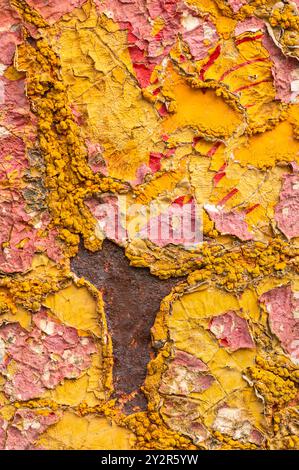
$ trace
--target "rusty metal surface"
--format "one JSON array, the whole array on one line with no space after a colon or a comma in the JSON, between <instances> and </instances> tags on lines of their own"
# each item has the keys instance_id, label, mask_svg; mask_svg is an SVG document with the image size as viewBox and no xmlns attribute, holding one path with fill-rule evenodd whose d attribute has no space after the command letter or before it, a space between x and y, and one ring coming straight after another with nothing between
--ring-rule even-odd
<instances>
[{"instance_id":1,"label":"rusty metal surface","mask_svg":"<svg viewBox=\"0 0 299 470\"><path fill-rule=\"evenodd\" d=\"M161 301L170 291L172 287L180 281L176 279L161 280L151 275L147 268L134 268L129 265L129 260L125 257L124 250L110 241L105 240L101 251L93 253L85 249L81 246L77 255L72 259L71 264L72 271L78 276L83 277L89 281L103 293L108 324L113 340L114 371L114 387L117 395L128 394L139 389L143 382L146 374L146 366L153 351L150 344L150 330L152 326ZM138 407L143 405L143 401L141 396L137 399Z\"/></svg>"}]
</instances>

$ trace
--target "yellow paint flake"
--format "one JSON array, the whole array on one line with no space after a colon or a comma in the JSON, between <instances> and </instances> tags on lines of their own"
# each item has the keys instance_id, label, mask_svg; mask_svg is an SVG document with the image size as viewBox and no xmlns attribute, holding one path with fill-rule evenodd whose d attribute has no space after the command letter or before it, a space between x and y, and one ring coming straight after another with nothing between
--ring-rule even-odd
<instances>
[{"instance_id":1,"label":"yellow paint flake","mask_svg":"<svg viewBox=\"0 0 299 470\"><path fill-rule=\"evenodd\" d=\"M177 75L169 70L164 85L164 90L171 89L174 96L175 108L174 114L164 120L163 125L165 132L173 133L177 128L190 126L195 130L204 131L206 136L224 138L231 135L242 123L242 115L234 110L220 98L211 90L198 90L188 85ZM226 120L222 120L225 114Z\"/></svg>"},{"instance_id":2,"label":"yellow paint flake","mask_svg":"<svg viewBox=\"0 0 299 470\"><path fill-rule=\"evenodd\" d=\"M243 141L239 148L234 153L234 158L242 165L251 165L257 167L257 168L270 167L280 162L298 161L299 146L298 141L294 139L292 128L290 124L285 122L279 124L273 129L259 135L249 137L247 140Z\"/></svg>"},{"instance_id":3,"label":"yellow paint flake","mask_svg":"<svg viewBox=\"0 0 299 470\"><path fill-rule=\"evenodd\" d=\"M50 294L44 301L44 305L51 309L51 310L63 323L88 333L92 333L97 336L101 336L100 319L99 311L97 313L97 304L96 300L88 290L86 287L77 287L73 282L71 285L54 294Z\"/></svg>"},{"instance_id":4,"label":"yellow paint flake","mask_svg":"<svg viewBox=\"0 0 299 470\"><path fill-rule=\"evenodd\" d=\"M70 450L101 450L130 449L133 436L131 432L114 424L109 422L105 417L96 417L90 416L82 417L70 412L66 412L60 421L49 429L39 440L39 444L49 449Z\"/></svg>"},{"instance_id":5,"label":"yellow paint flake","mask_svg":"<svg viewBox=\"0 0 299 470\"><path fill-rule=\"evenodd\" d=\"M127 33L116 28L112 21L102 17L97 22L95 9L91 8L89 15L84 22L73 18L68 21L63 20L59 26L61 34L58 45L61 62L63 80L67 86L69 99L86 119L82 129L86 131L88 138L101 144L103 148L103 155L108 165L109 175L126 180L135 179L138 167L143 163L148 163L149 153L153 149L155 142L152 135L159 135L158 127L159 123L158 116L149 103L142 99L142 95L136 84L129 55L126 48L127 38ZM147 137L143 133L143 128L147 128ZM91 27L90 17L94 19Z\"/></svg>"}]
</instances>

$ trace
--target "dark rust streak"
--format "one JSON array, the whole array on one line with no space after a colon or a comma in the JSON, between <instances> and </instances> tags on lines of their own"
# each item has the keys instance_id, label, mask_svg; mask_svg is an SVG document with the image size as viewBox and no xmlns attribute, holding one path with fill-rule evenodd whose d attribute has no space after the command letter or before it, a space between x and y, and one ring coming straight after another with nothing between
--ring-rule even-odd
<instances>
[{"instance_id":1,"label":"dark rust streak","mask_svg":"<svg viewBox=\"0 0 299 470\"><path fill-rule=\"evenodd\" d=\"M110 241L105 240L101 251L94 253L88 251L81 246L77 255L71 262L72 271L78 276L85 278L102 292L108 324L113 340L114 368L114 384L116 395L128 394L139 389L145 378L147 364L150 358L151 349L150 338L150 330L152 326L161 301L170 291L172 287L180 281L176 279L161 280L151 275L148 269L131 267L122 249ZM138 402L145 404L144 398L139 391L139 399L133 400Z\"/></svg>"}]
</instances>

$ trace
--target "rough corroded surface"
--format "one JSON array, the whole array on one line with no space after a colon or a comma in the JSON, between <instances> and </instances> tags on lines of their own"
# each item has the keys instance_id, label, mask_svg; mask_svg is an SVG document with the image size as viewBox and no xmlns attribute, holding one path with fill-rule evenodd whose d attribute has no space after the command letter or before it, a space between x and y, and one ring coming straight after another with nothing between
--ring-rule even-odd
<instances>
[{"instance_id":1,"label":"rough corroded surface","mask_svg":"<svg viewBox=\"0 0 299 470\"><path fill-rule=\"evenodd\" d=\"M103 294L104 306L107 317L108 327L112 335L114 363L113 367L114 375L114 387L117 395L124 393L129 394L140 389L146 375L146 367L154 351L151 346L150 337L150 331L162 300L178 282L177 280L161 280L151 275L148 269L131 267L128 259L125 255L123 249L111 242L106 240L101 251L94 253L88 251L81 246L78 255L72 259L71 266L73 272L79 277L83 277L89 281Z\"/></svg>"}]
</instances>

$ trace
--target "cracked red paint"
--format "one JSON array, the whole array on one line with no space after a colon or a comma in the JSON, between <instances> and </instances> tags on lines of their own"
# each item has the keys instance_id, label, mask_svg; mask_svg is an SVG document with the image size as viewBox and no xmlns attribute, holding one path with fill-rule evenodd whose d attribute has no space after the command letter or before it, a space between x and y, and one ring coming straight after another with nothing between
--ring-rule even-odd
<instances>
[{"instance_id":1,"label":"cracked red paint","mask_svg":"<svg viewBox=\"0 0 299 470\"><path fill-rule=\"evenodd\" d=\"M53 318L49 317L45 310L41 311L33 316L33 327L29 333L17 323L7 324L0 328L0 336L2 344L2 356L1 373L8 378L4 387L4 392L12 400L27 400L41 396L46 389L53 389L65 379L77 378L90 366L91 354L96 353L96 345L90 337L80 337L75 329L65 326ZM7 369L12 360L16 365L16 373L10 374Z\"/></svg>"},{"instance_id":2,"label":"cracked red paint","mask_svg":"<svg viewBox=\"0 0 299 470\"><path fill-rule=\"evenodd\" d=\"M27 0L27 3L41 14L43 18L47 20L51 24L58 20L64 15L71 12L75 8L79 7L84 4L86 0L46 0L48 1L42 0Z\"/></svg>"},{"instance_id":3,"label":"cracked red paint","mask_svg":"<svg viewBox=\"0 0 299 470\"><path fill-rule=\"evenodd\" d=\"M174 44L179 34L181 34L183 39L187 44L193 57L197 60L202 59L206 54L209 48L205 41L215 41L218 37L215 27L208 19L202 18L182 1L170 0L166 2L162 2L158 0L130 0L122 1L106 0L103 2L96 0L96 5L99 11L112 18L119 23L122 28L128 30L128 35L129 49L134 69L140 85L143 88L149 85L151 74L156 64L162 63L163 58L167 55ZM163 23L160 30L155 36L152 33L154 21L158 19Z\"/></svg>"}]
</instances>

